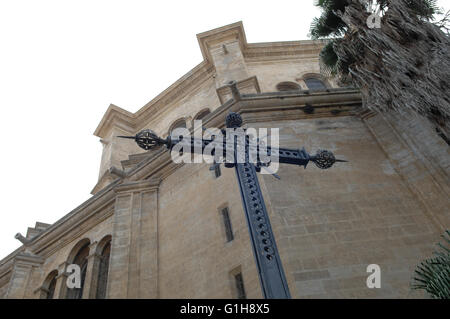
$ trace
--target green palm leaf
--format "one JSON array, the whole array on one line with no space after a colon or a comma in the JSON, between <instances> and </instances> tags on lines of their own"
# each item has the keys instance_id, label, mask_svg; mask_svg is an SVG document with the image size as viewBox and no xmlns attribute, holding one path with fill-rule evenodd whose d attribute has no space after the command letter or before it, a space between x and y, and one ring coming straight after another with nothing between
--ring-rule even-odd
<instances>
[{"instance_id":1,"label":"green palm leaf","mask_svg":"<svg viewBox=\"0 0 450 319\"><path fill-rule=\"evenodd\" d=\"M439 250L432 254L436 257L423 260L416 268L413 280L412 288L418 290L425 290L433 299L450 299L450 250L441 243L437 245ZM447 229L443 236L445 243L450 244L450 231Z\"/></svg>"}]
</instances>

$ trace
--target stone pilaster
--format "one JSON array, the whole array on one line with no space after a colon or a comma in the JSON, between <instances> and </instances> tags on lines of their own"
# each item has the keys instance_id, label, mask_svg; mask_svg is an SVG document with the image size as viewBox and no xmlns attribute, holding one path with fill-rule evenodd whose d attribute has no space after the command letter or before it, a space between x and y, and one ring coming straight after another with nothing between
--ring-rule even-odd
<instances>
[{"instance_id":1,"label":"stone pilaster","mask_svg":"<svg viewBox=\"0 0 450 319\"><path fill-rule=\"evenodd\" d=\"M19 253L15 258L13 267L12 274L6 294L5 298L12 299L20 299L25 298L26 293L29 288L29 285L34 269L40 266L44 261L41 257L27 253Z\"/></svg>"},{"instance_id":2,"label":"stone pilaster","mask_svg":"<svg viewBox=\"0 0 450 319\"><path fill-rule=\"evenodd\" d=\"M53 299L64 299L66 298L67 290L67 279L68 275L66 270L68 263L66 261L58 266L58 274L56 278L56 284Z\"/></svg>"},{"instance_id":3,"label":"stone pilaster","mask_svg":"<svg viewBox=\"0 0 450 319\"><path fill-rule=\"evenodd\" d=\"M237 38L232 40L221 44L220 43L215 46L211 48L211 53L216 70L216 87L221 87L231 81L235 80L237 81L245 79L249 77L242 52L241 51Z\"/></svg>"},{"instance_id":4,"label":"stone pilaster","mask_svg":"<svg viewBox=\"0 0 450 319\"><path fill-rule=\"evenodd\" d=\"M448 209L450 202L448 195L450 188L448 176L449 171L448 155L450 154L448 146L439 137L430 126L428 121L418 116L410 115L401 116L393 113L385 115L372 112L363 112L361 117L394 167L396 171L423 206L424 211L441 234L450 223L450 216Z\"/></svg>"},{"instance_id":5,"label":"stone pilaster","mask_svg":"<svg viewBox=\"0 0 450 319\"><path fill-rule=\"evenodd\" d=\"M213 64L216 72L215 76L216 88L221 87L231 81L238 81L246 79L250 76L249 75L244 58L244 47L247 45L241 22L235 24L213 30L197 35L199 41L203 56Z\"/></svg>"},{"instance_id":6,"label":"stone pilaster","mask_svg":"<svg viewBox=\"0 0 450 319\"><path fill-rule=\"evenodd\" d=\"M97 253L98 242L95 242L89 245L89 252L86 275L84 283L82 298L85 299L95 299L96 295L97 282L98 276L98 272L100 257Z\"/></svg>"},{"instance_id":7,"label":"stone pilaster","mask_svg":"<svg viewBox=\"0 0 450 319\"><path fill-rule=\"evenodd\" d=\"M46 288L42 286L41 286L35 290L34 293L35 294L39 297L36 298L41 299L46 299L47 295L49 292L50 291Z\"/></svg>"},{"instance_id":8,"label":"stone pilaster","mask_svg":"<svg viewBox=\"0 0 450 319\"><path fill-rule=\"evenodd\" d=\"M111 258L108 279L107 298L155 298L157 294L157 208L158 203L157 192L159 181L147 180L146 181L132 182L115 187L117 193L113 223L113 230L111 248Z\"/></svg>"}]
</instances>

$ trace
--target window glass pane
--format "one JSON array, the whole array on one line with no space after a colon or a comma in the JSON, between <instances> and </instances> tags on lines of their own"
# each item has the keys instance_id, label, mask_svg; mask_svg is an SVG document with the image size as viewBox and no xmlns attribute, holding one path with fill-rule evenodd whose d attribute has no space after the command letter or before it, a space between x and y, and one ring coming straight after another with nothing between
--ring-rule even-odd
<instances>
[{"instance_id":1,"label":"window glass pane","mask_svg":"<svg viewBox=\"0 0 450 319\"><path fill-rule=\"evenodd\" d=\"M48 288L48 292L46 298L47 299L53 299L55 289L56 285L56 276L54 276L51 281Z\"/></svg>"},{"instance_id":2,"label":"window glass pane","mask_svg":"<svg viewBox=\"0 0 450 319\"><path fill-rule=\"evenodd\" d=\"M87 267L87 257L89 254L89 244L87 244L83 247L82 247L74 259L73 264L76 264L80 266L81 286L80 288L68 288L66 298L69 299L81 299L83 290L86 273Z\"/></svg>"},{"instance_id":3,"label":"window glass pane","mask_svg":"<svg viewBox=\"0 0 450 319\"><path fill-rule=\"evenodd\" d=\"M109 266L110 252L110 241L105 247L100 258L100 264L98 276L98 280L96 296L97 299L105 299L106 297L106 291L108 275Z\"/></svg>"},{"instance_id":4,"label":"window glass pane","mask_svg":"<svg viewBox=\"0 0 450 319\"><path fill-rule=\"evenodd\" d=\"M215 177L217 178L221 176L221 172L220 165L216 165L214 168L215 172Z\"/></svg>"},{"instance_id":5,"label":"window glass pane","mask_svg":"<svg viewBox=\"0 0 450 319\"><path fill-rule=\"evenodd\" d=\"M237 292L237 298L240 299L246 299L246 295L244 286L242 274L240 273L239 273L235 275L235 281Z\"/></svg>"},{"instance_id":6,"label":"window glass pane","mask_svg":"<svg viewBox=\"0 0 450 319\"><path fill-rule=\"evenodd\" d=\"M326 87L322 81L318 79L312 78L308 79L306 79L305 82L308 88L308 89L313 90L321 90L326 89Z\"/></svg>"},{"instance_id":7,"label":"window glass pane","mask_svg":"<svg viewBox=\"0 0 450 319\"><path fill-rule=\"evenodd\" d=\"M227 241L232 241L234 238L232 229L231 222L229 215L228 208L224 208L223 210L222 208L222 215L225 229Z\"/></svg>"}]
</instances>

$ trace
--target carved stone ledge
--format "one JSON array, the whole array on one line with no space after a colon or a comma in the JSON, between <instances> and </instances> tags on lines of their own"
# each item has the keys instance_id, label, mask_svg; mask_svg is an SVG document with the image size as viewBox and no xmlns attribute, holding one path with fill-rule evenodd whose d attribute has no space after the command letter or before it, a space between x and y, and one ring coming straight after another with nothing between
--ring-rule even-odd
<instances>
[{"instance_id":1,"label":"carved stone ledge","mask_svg":"<svg viewBox=\"0 0 450 319\"><path fill-rule=\"evenodd\" d=\"M366 120L372 117L377 115L378 113L374 111L367 108L362 108L357 112L355 112L355 116L356 116L362 119L362 120Z\"/></svg>"},{"instance_id":2,"label":"carved stone ledge","mask_svg":"<svg viewBox=\"0 0 450 319\"><path fill-rule=\"evenodd\" d=\"M259 94L261 91L256 75L243 80L236 82L236 87L240 94ZM223 104L227 101L233 98L233 93L231 89L230 85L224 85L216 90L218 96L221 104Z\"/></svg>"},{"instance_id":3,"label":"carved stone ledge","mask_svg":"<svg viewBox=\"0 0 450 319\"><path fill-rule=\"evenodd\" d=\"M91 194L94 195L107 186L119 179L124 177L126 173L123 173L123 176L119 176L122 174L118 172L124 172L114 167L111 167L111 168L105 171L105 172L91 191ZM116 171L117 169L117 174L116 175Z\"/></svg>"},{"instance_id":4,"label":"carved stone ledge","mask_svg":"<svg viewBox=\"0 0 450 319\"><path fill-rule=\"evenodd\" d=\"M159 187L161 180L159 179L148 179L150 180L146 180L130 182L118 185L113 190L117 193L129 193L133 192L152 191L156 191Z\"/></svg>"},{"instance_id":5,"label":"carved stone ledge","mask_svg":"<svg viewBox=\"0 0 450 319\"><path fill-rule=\"evenodd\" d=\"M39 256L29 253L19 253L15 258L14 263L15 261L15 265L26 266L38 266L42 264L45 260L45 259Z\"/></svg>"}]
</instances>

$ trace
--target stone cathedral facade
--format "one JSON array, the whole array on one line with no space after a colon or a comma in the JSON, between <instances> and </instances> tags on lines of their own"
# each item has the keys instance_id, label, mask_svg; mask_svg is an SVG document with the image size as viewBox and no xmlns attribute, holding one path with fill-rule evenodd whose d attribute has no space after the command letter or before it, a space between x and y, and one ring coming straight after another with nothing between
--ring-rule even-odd
<instances>
[{"instance_id":1,"label":"stone cathedral facade","mask_svg":"<svg viewBox=\"0 0 450 319\"><path fill-rule=\"evenodd\" d=\"M53 224L38 223L28 229L26 236L16 236L24 244L0 261L0 298L262 298L262 293L234 169L223 167L211 170L209 164L175 164L166 150L162 148L145 152L129 140L119 139L118 135L134 135L142 129L150 128L164 138L176 127L193 128L193 120L202 119L205 127L224 127L226 115L231 111L240 113L246 127L280 128L280 146L298 149L304 147L310 153L323 148L350 162L323 171L310 164L307 168L280 164L279 181L270 175L258 175L292 298L414 298L423 296L410 290L413 269L424 258L430 256L441 235L450 225L450 157L448 145L428 122L418 117L395 114L378 114L364 108L359 91L320 75L319 53L323 45L322 41L303 41L260 43L247 43L243 25L239 22L197 35L203 61L134 114L111 104L93 134L100 138L103 149L98 182L92 189L92 197ZM366 284L369 264L378 264L381 270L381 288L369 289ZM71 263L80 265L82 288L69 289L66 284ZM233 95L228 84L236 80L240 95Z\"/></svg>"}]
</instances>

